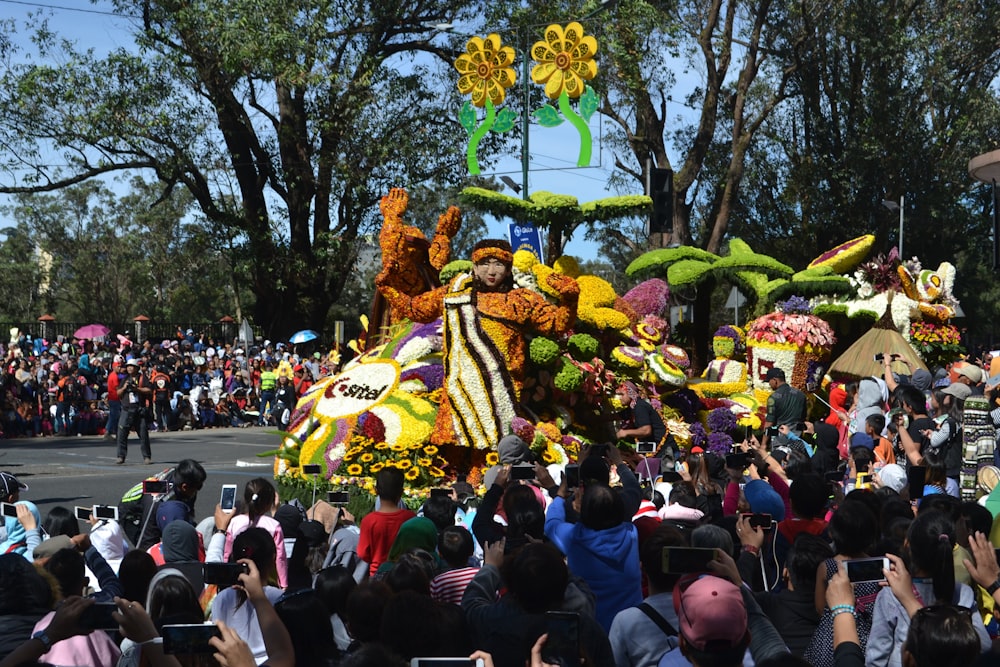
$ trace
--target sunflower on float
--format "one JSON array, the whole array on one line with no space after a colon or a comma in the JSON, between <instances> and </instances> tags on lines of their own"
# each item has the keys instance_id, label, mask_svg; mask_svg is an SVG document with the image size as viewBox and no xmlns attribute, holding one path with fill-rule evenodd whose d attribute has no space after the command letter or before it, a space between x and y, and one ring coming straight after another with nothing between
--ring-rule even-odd
<instances>
[{"instance_id":1,"label":"sunflower on float","mask_svg":"<svg viewBox=\"0 0 1000 667\"><path fill-rule=\"evenodd\" d=\"M410 473L409 485L433 484L442 479L447 462L434 448L429 453L427 445L438 412L437 400L443 380L441 327L440 321L428 324L407 323L399 327L390 340L350 362L341 373L316 383L299 399L275 457L275 474L303 477L301 465L321 464L324 476L337 484L353 483L362 478L371 478L381 467L394 466Z\"/></svg>"}]
</instances>

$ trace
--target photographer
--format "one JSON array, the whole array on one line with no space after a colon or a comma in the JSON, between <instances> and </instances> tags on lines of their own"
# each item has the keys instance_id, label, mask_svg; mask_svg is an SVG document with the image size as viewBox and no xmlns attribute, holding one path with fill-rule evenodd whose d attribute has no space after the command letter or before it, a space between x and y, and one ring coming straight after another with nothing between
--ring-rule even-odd
<instances>
[{"instance_id":1,"label":"photographer","mask_svg":"<svg viewBox=\"0 0 1000 667\"><path fill-rule=\"evenodd\" d=\"M135 430L139 438L141 450L145 464L152 464L148 427L149 424L147 402L153 395L153 391L142 373L137 359L131 357L126 364L126 377L120 381L118 391L122 406L121 418L117 435L117 465L124 464L127 454L127 442L130 431Z\"/></svg>"}]
</instances>

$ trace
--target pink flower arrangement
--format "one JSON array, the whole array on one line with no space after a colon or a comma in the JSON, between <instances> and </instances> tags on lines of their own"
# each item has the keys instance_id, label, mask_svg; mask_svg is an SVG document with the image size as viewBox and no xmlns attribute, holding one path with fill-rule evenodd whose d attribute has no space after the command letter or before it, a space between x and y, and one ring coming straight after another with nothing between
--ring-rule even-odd
<instances>
[{"instance_id":1,"label":"pink flower arrangement","mask_svg":"<svg viewBox=\"0 0 1000 667\"><path fill-rule=\"evenodd\" d=\"M836 339L832 328L823 320L813 315L770 313L755 320L748 329L747 338L755 341L779 344L790 344L800 347L808 346L825 348L833 346Z\"/></svg>"},{"instance_id":2,"label":"pink flower arrangement","mask_svg":"<svg viewBox=\"0 0 1000 667\"><path fill-rule=\"evenodd\" d=\"M666 308L669 297L669 287L663 279L654 278L638 284L624 295L623 299L630 304L640 317L648 315L660 316Z\"/></svg>"},{"instance_id":3,"label":"pink flower arrangement","mask_svg":"<svg viewBox=\"0 0 1000 667\"><path fill-rule=\"evenodd\" d=\"M511 423L511 428L514 434L527 443L532 443L535 437L535 426L522 417L515 417Z\"/></svg>"}]
</instances>

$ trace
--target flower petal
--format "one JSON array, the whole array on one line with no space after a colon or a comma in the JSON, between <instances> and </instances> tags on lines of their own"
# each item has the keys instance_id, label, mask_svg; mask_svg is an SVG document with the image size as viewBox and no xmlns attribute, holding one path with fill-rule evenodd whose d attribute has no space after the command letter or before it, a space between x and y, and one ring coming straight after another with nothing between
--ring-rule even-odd
<instances>
[{"instance_id":1,"label":"flower petal","mask_svg":"<svg viewBox=\"0 0 1000 667\"><path fill-rule=\"evenodd\" d=\"M478 36L473 36L466 42L466 52L478 62L482 62L482 53L485 47L484 40Z\"/></svg>"},{"instance_id":2,"label":"flower petal","mask_svg":"<svg viewBox=\"0 0 1000 667\"><path fill-rule=\"evenodd\" d=\"M465 74L460 77L457 86L459 91L463 96L469 93L480 79L480 78L474 74Z\"/></svg>"},{"instance_id":3,"label":"flower petal","mask_svg":"<svg viewBox=\"0 0 1000 667\"><path fill-rule=\"evenodd\" d=\"M508 67L512 65L516 57L514 49L509 46L504 46L496 51L494 55L493 62L496 67Z\"/></svg>"},{"instance_id":4,"label":"flower petal","mask_svg":"<svg viewBox=\"0 0 1000 667\"><path fill-rule=\"evenodd\" d=\"M485 104L486 94L486 87L487 81L483 79L478 79L475 84L472 94L472 103L478 107L483 107Z\"/></svg>"},{"instance_id":5,"label":"flower petal","mask_svg":"<svg viewBox=\"0 0 1000 667\"><path fill-rule=\"evenodd\" d=\"M538 41L531 47L531 58L538 62L554 62L556 54L547 42L543 41Z\"/></svg>"},{"instance_id":6,"label":"flower petal","mask_svg":"<svg viewBox=\"0 0 1000 667\"><path fill-rule=\"evenodd\" d=\"M533 83L540 84L547 82L552 75L557 69L553 62L546 62L536 65L532 70L531 76Z\"/></svg>"},{"instance_id":7,"label":"flower petal","mask_svg":"<svg viewBox=\"0 0 1000 667\"><path fill-rule=\"evenodd\" d=\"M490 80L486 82L486 87L491 101L496 106L502 103L505 97L505 91L503 87L498 84L495 80Z\"/></svg>"},{"instance_id":8,"label":"flower petal","mask_svg":"<svg viewBox=\"0 0 1000 667\"><path fill-rule=\"evenodd\" d=\"M564 45L565 37L565 32L561 26L557 24L551 24L545 29L544 38L554 52L557 53L567 50Z\"/></svg>"},{"instance_id":9,"label":"flower petal","mask_svg":"<svg viewBox=\"0 0 1000 667\"><path fill-rule=\"evenodd\" d=\"M584 30L581 24L577 22L572 22L568 24L563 32L564 38L564 45L562 50L567 51L571 51L584 37Z\"/></svg>"},{"instance_id":10,"label":"flower petal","mask_svg":"<svg viewBox=\"0 0 1000 667\"><path fill-rule=\"evenodd\" d=\"M575 99L580 97L584 90L584 84L580 77L572 71L566 71L564 74L565 90L568 96Z\"/></svg>"},{"instance_id":11,"label":"flower petal","mask_svg":"<svg viewBox=\"0 0 1000 667\"><path fill-rule=\"evenodd\" d=\"M570 71L585 80L589 80L595 77L597 73L597 65L595 61L591 60L587 60L585 61L574 61L570 66Z\"/></svg>"},{"instance_id":12,"label":"flower petal","mask_svg":"<svg viewBox=\"0 0 1000 667\"><path fill-rule=\"evenodd\" d=\"M490 33L487 37L484 44L484 49L489 55L490 59L492 59L493 55L499 51L501 47L501 37L496 33Z\"/></svg>"},{"instance_id":13,"label":"flower petal","mask_svg":"<svg viewBox=\"0 0 1000 667\"><path fill-rule=\"evenodd\" d=\"M494 79L497 83L505 88L509 88L513 86L516 81L516 72L511 68L496 68L493 73Z\"/></svg>"},{"instance_id":14,"label":"flower petal","mask_svg":"<svg viewBox=\"0 0 1000 667\"><path fill-rule=\"evenodd\" d=\"M547 80L545 88L545 94L551 99L557 99L560 95L563 89L564 83L564 72L555 67L552 74Z\"/></svg>"},{"instance_id":15,"label":"flower petal","mask_svg":"<svg viewBox=\"0 0 1000 667\"><path fill-rule=\"evenodd\" d=\"M597 54L597 42L594 36L583 36L569 52L574 61L581 60L590 60Z\"/></svg>"},{"instance_id":16,"label":"flower petal","mask_svg":"<svg viewBox=\"0 0 1000 667\"><path fill-rule=\"evenodd\" d=\"M462 74L473 73L477 71L477 64L466 54L461 54L455 61L454 65L457 71L458 71Z\"/></svg>"}]
</instances>

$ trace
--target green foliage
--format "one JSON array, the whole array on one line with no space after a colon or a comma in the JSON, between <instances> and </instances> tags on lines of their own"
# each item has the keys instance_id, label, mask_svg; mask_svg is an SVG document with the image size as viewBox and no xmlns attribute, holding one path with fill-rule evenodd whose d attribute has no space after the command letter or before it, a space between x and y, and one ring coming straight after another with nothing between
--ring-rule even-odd
<instances>
[{"instance_id":1,"label":"green foliage","mask_svg":"<svg viewBox=\"0 0 1000 667\"><path fill-rule=\"evenodd\" d=\"M453 278L461 273L471 273L473 268L472 262L466 259L452 260L442 268L440 274L440 279L442 284L448 284Z\"/></svg>"},{"instance_id":2,"label":"green foliage","mask_svg":"<svg viewBox=\"0 0 1000 667\"><path fill-rule=\"evenodd\" d=\"M563 359L559 369L553 379L553 383L556 388L564 392L571 393L579 390L583 383L584 379L582 371L573 364Z\"/></svg>"},{"instance_id":3,"label":"green foliage","mask_svg":"<svg viewBox=\"0 0 1000 667\"><path fill-rule=\"evenodd\" d=\"M537 365L543 367L552 365L560 356L560 349L558 343L552 340L542 336L537 336L531 342L529 348L529 353L531 361Z\"/></svg>"},{"instance_id":4,"label":"green foliage","mask_svg":"<svg viewBox=\"0 0 1000 667\"><path fill-rule=\"evenodd\" d=\"M683 246L679 247L654 250L646 253L635 260L626 268L626 272L629 276L636 277L643 275L649 277L662 276L663 272L670 264L684 260L694 260L704 262L715 262L720 258L716 255L692 246Z\"/></svg>"},{"instance_id":5,"label":"green foliage","mask_svg":"<svg viewBox=\"0 0 1000 667\"><path fill-rule=\"evenodd\" d=\"M670 264L667 269L667 282L671 287L690 286L694 285L711 276L713 265L709 263L696 260L691 260L685 259Z\"/></svg>"},{"instance_id":6,"label":"green foliage","mask_svg":"<svg viewBox=\"0 0 1000 667\"><path fill-rule=\"evenodd\" d=\"M575 360L583 362L589 362L596 356L599 346L598 340L589 334L579 333L571 336L568 341L568 351Z\"/></svg>"},{"instance_id":7,"label":"green foliage","mask_svg":"<svg viewBox=\"0 0 1000 667\"><path fill-rule=\"evenodd\" d=\"M493 131L502 133L510 131L513 128L518 117L517 113L509 108L505 107L498 112L495 123L493 127Z\"/></svg>"}]
</instances>

